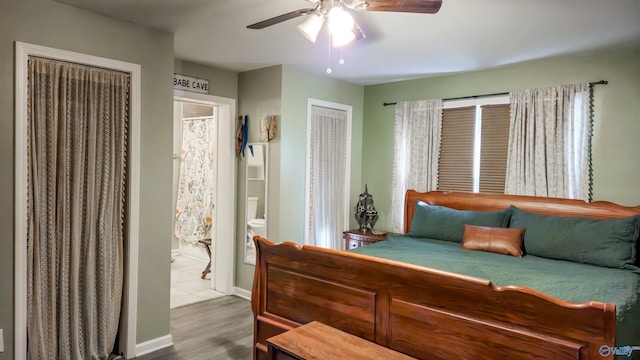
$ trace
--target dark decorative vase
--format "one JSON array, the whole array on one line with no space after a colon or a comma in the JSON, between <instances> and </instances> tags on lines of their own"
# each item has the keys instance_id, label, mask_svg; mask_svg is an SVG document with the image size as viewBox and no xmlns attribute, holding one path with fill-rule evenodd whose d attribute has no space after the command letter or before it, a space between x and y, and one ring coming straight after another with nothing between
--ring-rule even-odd
<instances>
[{"instance_id":1,"label":"dark decorative vase","mask_svg":"<svg viewBox=\"0 0 640 360\"><path fill-rule=\"evenodd\" d=\"M365 192L359 195L359 199L355 207L355 218L359 225L359 229L363 232L367 232L372 231L376 222L378 218L378 214L373 204L372 195L368 193L367 185L365 185Z\"/></svg>"}]
</instances>

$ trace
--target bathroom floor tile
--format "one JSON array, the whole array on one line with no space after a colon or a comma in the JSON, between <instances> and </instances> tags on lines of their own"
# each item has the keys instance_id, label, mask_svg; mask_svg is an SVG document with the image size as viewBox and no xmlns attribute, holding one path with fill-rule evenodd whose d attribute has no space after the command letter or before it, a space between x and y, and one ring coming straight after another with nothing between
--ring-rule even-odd
<instances>
[{"instance_id":1,"label":"bathroom floor tile","mask_svg":"<svg viewBox=\"0 0 640 360\"><path fill-rule=\"evenodd\" d=\"M196 279L173 284L172 287L190 293L192 293L204 290L210 289L211 285L211 281L209 280Z\"/></svg>"},{"instance_id":2,"label":"bathroom floor tile","mask_svg":"<svg viewBox=\"0 0 640 360\"><path fill-rule=\"evenodd\" d=\"M209 290L205 290L193 293L191 294L200 297L205 300L212 299L225 296L225 295L221 293L214 290L208 289Z\"/></svg>"},{"instance_id":3,"label":"bathroom floor tile","mask_svg":"<svg viewBox=\"0 0 640 360\"><path fill-rule=\"evenodd\" d=\"M206 300L222 296L222 294L211 290L210 274L203 280L200 275L208 263L186 256L174 256L171 266L171 284L170 307L173 308Z\"/></svg>"}]
</instances>

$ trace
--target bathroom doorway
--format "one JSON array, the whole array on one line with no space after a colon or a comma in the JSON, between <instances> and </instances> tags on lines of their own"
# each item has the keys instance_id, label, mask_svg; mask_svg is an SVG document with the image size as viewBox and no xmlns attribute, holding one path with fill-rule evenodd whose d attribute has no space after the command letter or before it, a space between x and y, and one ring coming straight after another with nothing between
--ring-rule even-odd
<instances>
[{"instance_id":1,"label":"bathroom doorway","mask_svg":"<svg viewBox=\"0 0 640 360\"><path fill-rule=\"evenodd\" d=\"M226 224L236 222L233 218L235 193L235 180L230 182L226 174L236 174L231 139L233 100L198 94L193 94L176 91L174 102L173 177L173 202L175 213L172 223L171 286L170 308L174 308L222 296L233 293L233 270L234 236Z\"/></svg>"}]
</instances>

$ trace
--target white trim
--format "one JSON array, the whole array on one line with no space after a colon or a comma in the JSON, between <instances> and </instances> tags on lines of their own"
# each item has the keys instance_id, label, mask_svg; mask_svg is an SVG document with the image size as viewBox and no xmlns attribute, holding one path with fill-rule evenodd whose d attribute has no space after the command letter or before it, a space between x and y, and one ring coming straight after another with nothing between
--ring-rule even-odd
<instances>
[{"instance_id":1,"label":"white trim","mask_svg":"<svg viewBox=\"0 0 640 360\"><path fill-rule=\"evenodd\" d=\"M486 97L471 99L449 100L443 102L443 108L446 109L464 107L482 105L487 105L510 104L510 95L499 95L501 96L490 97Z\"/></svg>"},{"instance_id":2,"label":"white trim","mask_svg":"<svg viewBox=\"0 0 640 360\"><path fill-rule=\"evenodd\" d=\"M252 292L249 290L244 289L242 288L236 287L235 286L233 295L250 301L251 299Z\"/></svg>"},{"instance_id":3,"label":"white trim","mask_svg":"<svg viewBox=\"0 0 640 360\"><path fill-rule=\"evenodd\" d=\"M172 249L171 252L171 256L173 257L182 255L181 254L181 250L179 249Z\"/></svg>"},{"instance_id":4,"label":"white trim","mask_svg":"<svg viewBox=\"0 0 640 360\"><path fill-rule=\"evenodd\" d=\"M181 119L182 121L189 120L205 120L214 119L216 118L215 114L214 116L202 116L188 117L184 117Z\"/></svg>"},{"instance_id":5,"label":"white trim","mask_svg":"<svg viewBox=\"0 0 640 360\"><path fill-rule=\"evenodd\" d=\"M16 43L15 56L15 141L15 150L14 211L15 253L14 274L15 278L14 283L14 359L26 359L27 339L27 286L27 247L26 243L27 233L27 190L24 185L27 181L27 123L26 119L27 113L27 71L26 60L28 56L28 51L20 43Z\"/></svg>"},{"instance_id":6,"label":"white trim","mask_svg":"<svg viewBox=\"0 0 640 360\"><path fill-rule=\"evenodd\" d=\"M212 259L212 289L226 295L234 294L235 255L236 193L236 170L235 149L235 126L236 100L228 98L178 90L174 90L174 100L218 106L218 129L217 134L218 154L229 153L229 157L219 157L217 163L217 187L214 212L214 217L216 221L214 242L212 241L214 259Z\"/></svg>"},{"instance_id":7,"label":"white trim","mask_svg":"<svg viewBox=\"0 0 640 360\"><path fill-rule=\"evenodd\" d=\"M350 197L351 191L350 187L351 179L351 155L352 119L352 106L348 105L310 98L308 98L307 111L307 128L305 174L305 208L304 217L304 244L309 244L308 236L310 229L309 218L310 188L310 158L311 130L312 112L311 110L313 106L345 111L347 114L347 143L345 148L347 152L345 175L345 182L348 188L345 193L344 202L344 231L348 230L350 215ZM342 249L345 249L344 239L340 238L342 242Z\"/></svg>"},{"instance_id":8,"label":"white trim","mask_svg":"<svg viewBox=\"0 0 640 360\"><path fill-rule=\"evenodd\" d=\"M172 336L170 334L146 341L135 346L135 356L137 357L167 348L173 346L174 344L172 340Z\"/></svg>"},{"instance_id":9,"label":"white trim","mask_svg":"<svg viewBox=\"0 0 640 360\"><path fill-rule=\"evenodd\" d=\"M15 300L15 315L14 332L15 340L14 359L26 359L27 337L27 320L26 307L27 301L26 286L27 270L27 253L26 249L27 229L27 190L25 186L27 177L27 83L27 62L29 56L37 56L131 73L130 105L131 113L131 121L129 134L130 144L129 168L130 178L128 185L129 202L128 215L128 256L125 263L125 285L123 289L123 306L122 310L124 319L120 336L122 343L121 349L126 357L131 357L135 350L137 319L138 258L139 228L139 191L140 171L139 167L140 145L140 96L141 72L140 65L20 42L15 42L15 196L14 204L15 228L15 280L14 284Z\"/></svg>"},{"instance_id":10,"label":"white trim","mask_svg":"<svg viewBox=\"0 0 640 360\"><path fill-rule=\"evenodd\" d=\"M473 192L475 193L479 192L480 180L481 151L482 149L482 105L476 105L475 116L474 140L473 161Z\"/></svg>"}]
</instances>

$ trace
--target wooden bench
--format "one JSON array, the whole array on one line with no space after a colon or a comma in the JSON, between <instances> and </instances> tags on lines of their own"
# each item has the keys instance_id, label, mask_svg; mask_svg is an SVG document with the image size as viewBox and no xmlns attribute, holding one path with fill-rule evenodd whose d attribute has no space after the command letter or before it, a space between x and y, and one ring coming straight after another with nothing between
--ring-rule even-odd
<instances>
[{"instance_id":1,"label":"wooden bench","mask_svg":"<svg viewBox=\"0 0 640 360\"><path fill-rule=\"evenodd\" d=\"M343 360L366 359L405 360L416 360L411 357L376 344L337 329L316 321L314 321L267 339L268 347L268 359L275 360Z\"/></svg>"}]
</instances>

